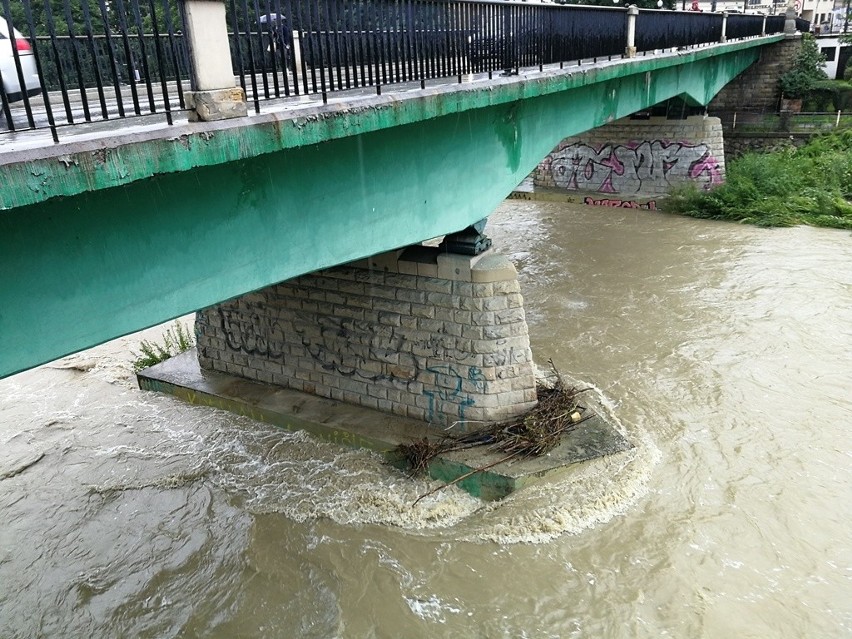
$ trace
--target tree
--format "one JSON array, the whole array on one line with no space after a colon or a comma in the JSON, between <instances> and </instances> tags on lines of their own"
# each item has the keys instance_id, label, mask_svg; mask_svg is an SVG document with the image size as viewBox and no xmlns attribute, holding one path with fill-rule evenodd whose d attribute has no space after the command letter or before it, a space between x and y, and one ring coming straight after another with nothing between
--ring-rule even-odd
<instances>
[{"instance_id":1,"label":"tree","mask_svg":"<svg viewBox=\"0 0 852 639\"><path fill-rule=\"evenodd\" d=\"M169 20L173 30L182 29L178 3L172 0L139 0L135 7L132 0L67 0L10 0L10 18L17 29L29 37L50 35L51 25L55 35L63 36L73 32L76 36L86 36L90 31L94 35L105 34L105 17L112 34L119 34L126 30L129 35L136 33L151 33L153 29L152 10L156 13L159 33L166 33ZM35 32L31 34L28 13L32 20Z\"/></svg>"},{"instance_id":2,"label":"tree","mask_svg":"<svg viewBox=\"0 0 852 639\"><path fill-rule=\"evenodd\" d=\"M802 99L815 87L816 83L827 78L823 65L826 59L819 50L816 39L810 34L804 34L800 48L795 57L791 68L780 77L780 85L783 97L791 99Z\"/></svg>"}]
</instances>

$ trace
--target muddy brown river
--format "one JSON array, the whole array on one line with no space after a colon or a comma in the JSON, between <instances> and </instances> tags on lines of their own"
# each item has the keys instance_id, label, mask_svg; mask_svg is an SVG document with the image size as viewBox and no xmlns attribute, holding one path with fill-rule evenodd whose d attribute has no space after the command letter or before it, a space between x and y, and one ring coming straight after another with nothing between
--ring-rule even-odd
<instances>
[{"instance_id":1,"label":"muddy brown river","mask_svg":"<svg viewBox=\"0 0 852 639\"><path fill-rule=\"evenodd\" d=\"M0 381L0 638L48 637L360 637L852 638L852 235L842 231L800 228L767 230L635 211L509 200L492 217L488 228L497 250L512 256L520 272L534 355L594 387L610 417L636 445L631 451L583 464L497 503L483 503L452 487L410 505L434 484L405 477L373 456L135 388L130 351L162 329L147 331Z\"/></svg>"}]
</instances>

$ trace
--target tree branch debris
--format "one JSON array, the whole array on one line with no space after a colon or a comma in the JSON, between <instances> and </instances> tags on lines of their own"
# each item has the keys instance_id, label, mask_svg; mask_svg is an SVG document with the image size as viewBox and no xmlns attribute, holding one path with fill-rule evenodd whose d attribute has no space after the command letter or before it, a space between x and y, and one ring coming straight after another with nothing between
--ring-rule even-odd
<instances>
[{"instance_id":1,"label":"tree branch debris","mask_svg":"<svg viewBox=\"0 0 852 639\"><path fill-rule=\"evenodd\" d=\"M420 496L413 504L441 489L459 482L473 475L515 458L541 456L553 450L560 442L563 436L594 415L579 403L578 396L590 388L579 389L566 383L550 358L548 362L555 376L555 381L551 387L539 382L537 386L538 405L523 416L511 421L495 424L460 435L448 435L439 439L422 438L411 443L397 446L396 451L409 465L413 474L427 471L431 461L442 454L479 446L507 454L495 462L476 468L447 484Z\"/></svg>"}]
</instances>

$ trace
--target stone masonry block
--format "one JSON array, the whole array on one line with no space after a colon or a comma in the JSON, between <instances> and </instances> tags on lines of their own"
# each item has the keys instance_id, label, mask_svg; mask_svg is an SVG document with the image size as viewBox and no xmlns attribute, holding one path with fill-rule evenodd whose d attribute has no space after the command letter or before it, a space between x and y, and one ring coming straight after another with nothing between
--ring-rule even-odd
<instances>
[{"instance_id":1,"label":"stone masonry block","mask_svg":"<svg viewBox=\"0 0 852 639\"><path fill-rule=\"evenodd\" d=\"M354 308L351 306L334 306L334 317L346 317L351 319L364 320L364 308Z\"/></svg>"},{"instance_id":2,"label":"stone masonry block","mask_svg":"<svg viewBox=\"0 0 852 639\"><path fill-rule=\"evenodd\" d=\"M470 282L453 281L451 295L459 297L469 297L473 296L474 285Z\"/></svg>"},{"instance_id":3,"label":"stone masonry block","mask_svg":"<svg viewBox=\"0 0 852 639\"><path fill-rule=\"evenodd\" d=\"M459 303L459 308L468 311L483 311L485 303L484 299L491 299L489 298L460 298Z\"/></svg>"},{"instance_id":4,"label":"stone masonry block","mask_svg":"<svg viewBox=\"0 0 852 639\"><path fill-rule=\"evenodd\" d=\"M453 282L441 279L436 276L423 279L418 282L418 287L423 290L429 293L437 293L452 294L453 288Z\"/></svg>"},{"instance_id":5,"label":"stone masonry block","mask_svg":"<svg viewBox=\"0 0 852 639\"><path fill-rule=\"evenodd\" d=\"M410 303L396 300L377 299L373 300L373 309L380 312L394 313L401 316L400 323L404 325L404 317L411 317L412 315Z\"/></svg>"},{"instance_id":6,"label":"stone masonry block","mask_svg":"<svg viewBox=\"0 0 852 639\"><path fill-rule=\"evenodd\" d=\"M420 318L418 321L418 326L421 330L433 333L442 333L444 326L444 322L436 319L432 319Z\"/></svg>"},{"instance_id":7,"label":"stone masonry block","mask_svg":"<svg viewBox=\"0 0 852 639\"><path fill-rule=\"evenodd\" d=\"M517 272L513 264L504 256L497 254L492 254L484 253L482 259L479 260L471 270L471 280L475 283L489 283L503 281L511 281L517 279Z\"/></svg>"},{"instance_id":8,"label":"stone masonry block","mask_svg":"<svg viewBox=\"0 0 852 639\"><path fill-rule=\"evenodd\" d=\"M420 304L411 304L411 308L410 313L413 317L422 318L426 318L433 319L435 315L435 310L433 306L424 305Z\"/></svg>"},{"instance_id":9,"label":"stone masonry block","mask_svg":"<svg viewBox=\"0 0 852 639\"><path fill-rule=\"evenodd\" d=\"M432 278L437 278L438 272L437 264L417 263L417 270L418 276Z\"/></svg>"},{"instance_id":10,"label":"stone masonry block","mask_svg":"<svg viewBox=\"0 0 852 639\"><path fill-rule=\"evenodd\" d=\"M461 337L470 340L479 340L483 339L484 328L477 326L462 326L461 329Z\"/></svg>"},{"instance_id":11,"label":"stone masonry block","mask_svg":"<svg viewBox=\"0 0 852 639\"><path fill-rule=\"evenodd\" d=\"M476 326L493 326L496 322L496 314L492 311L479 311L470 313L470 324Z\"/></svg>"},{"instance_id":12,"label":"stone masonry block","mask_svg":"<svg viewBox=\"0 0 852 639\"><path fill-rule=\"evenodd\" d=\"M490 326L486 326L479 329L481 339L485 339L493 341L501 339L513 337L512 325L513 327L517 324L508 324L510 325Z\"/></svg>"},{"instance_id":13,"label":"stone masonry block","mask_svg":"<svg viewBox=\"0 0 852 639\"><path fill-rule=\"evenodd\" d=\"M460 310L455 312L455 323L463 325L470 325L472 322L472 313L473 312L469 311Z\"/></svg>"},{"instance_id":14,"label":"stone masonry block","mask_svg":"<svg viewBox=\"0 0 852 639\"><path fill-rule=\"evenodd\" d=\"M497 297L486 298L484 301L483 307L485 311L500 311L508 308L508 302L506 296L501 296Z\"/></svg>"},{"instance_id":15,"label":"stone masonry block","mask_svg":"<svg viewBox=\"0 0 852 639\"><path fill-rule=\"evenodd\" d=\"M431 292L427 294L425 301L429 304L438 307L450 308L450 309L458 307L459 297L452 294Z\"/></svg>"},{"instance_id":16,"label":"stone masonry block","mask_svg":"<svg viewBox=\"0 0 852 639\"><path fill-rule=\"evenodd\" d=\"M451 321L444 321L443 333L450 336L457 337L461 337L464 329L464 326Z\"/></svg>"},{"instance_id":17,"label":"stone masonry block","mask_svg":"<svg viewBox=\"0 0 852 639\"><path fill-rule=\"evenodd\" d=\"M368 264L371 270L383 271L393 273L398 272L398 262L399 258L403 252L402 250L394 250L367 258Z\"/></svg>"},{"instance_id":18,"label":"stone masonry block","mask_svg":"<svg viewBox=\"0 0 852 639\"><path fill-rule=\"evenodd\" d=\"M400 274L404 274L416 276L417 274L417 262L399 261L398 264L398 271Z\"/></svg>"},{"instance_id":19,"label":"stone masonry block","mask_svg":"<svg viewBox=\"0 0 852 639\"><path fill-rule=\"evenodd\" d=\"M429 294L425 291L419 290L415 290L404 288L396 289L396 299L402 301L423 304L427 303Z\"/></svg>"},{"instance_id":20,"label":"stone masonry block","mask_svg":"<svg viewBox=\"0 0 852 639\"><path fill-rule=\"evenodd\" d=\"M378 312L376 321L381 324L386 326L399 327L401 326L401 317L399 313L393 312L383 312Z\"/></svg>"},{"instance_id":21,"label":"stone masonry block","mask_svg":"<svg viewBox=\"0 0 852 639\"><path fill-rule=\"evenodd\" d=\"M473 283L473 291L471 296L475 298L482 298L494 296L495 292L494 285L496 283Z\"/></svg>"},{"instance_id":22,"label":"stone masonry block","mask_svg":"<svg viewBox=\"0 0 852 639\"><path fill-rule=\"evenodd\" d=\"M507 304L508 308L519 308L523 307L523 296L519 293L513 293L506 296Z\"/></svg>"},{"instance_id":23,"label":"stone masonry block","mask_svg":"<svg viewBox=\"0 0 852 639\"><path fill-rule=\"evenodd\" d=\"M238 87L199 91L188 91L184 93L185 104L190 111L189 116L190 121L215 121L233 118L243 117L247 116L247 107L243 90Z\"/></svg>"},{"instance_id":24,"label":"stone masonry block","mask_svg":"<svg viewBox=\"0 0 852 639\"><path fill-rule=\"evenodd\" d=\"M374 298L368 295L349 295L344 297L340 304L345 304L349 306L364 309L365 313L373 309L373 300Z\"/></svg>"},{"instance_id":25,"label":"stone masonry block","mask_svg":"<svg viewBox=\"0 0 852 639\"><path fill-rule=\"evenodd\" d=\"M471 256L463 255L452 253L442 253L437 256L438 277L448 281L457 280L467 282L471 282L471 264L472 260Z\"/></svg>"},{"instance_id":26,"label":"stone masonry block","mask_svg":"<svg viewBox=\"0 0 852 639\"><path fill-rule=\"evenodd\" d=\"M516 280L511 280L507 281L502 281L491 284L494 295L505 294L520 293L520 283Z\"/></svg>"},{"instance_id":27,"label":"stone masonry block","mask_svg":"<svg viewBox=\"0 0 852 639\"><path fill-rule=\"evenodd\" d=\"M525 316L523 308L513 308L495 312L495 324L506 324L526 321L525 320Z\"/></svg>"},{"instance_id":28,"label":"stone masonry block","mask_svg":"<svg viewBox=\"0 0 852 639\"><path fill-rule=\"evenodd\" d=\"M453 307L443 307L435 306L435 314L434 316L436 320L440 320L446 323L451 323L454 321L455 311Z\"/></svg>"},{"instance_id":29,"label":"stone masonry block","mask_svg":"<svg viewBox=\"0 0 852 639\"><path fill-rule=\"evenodd\" d=\"M419 279L416 274L398 273L389 273L384 275L384 285L392 287L396 289L405 289L418 290L419 284Z\"/></svg>"},{"instance_id":30,"label":"stone masonry block","mask_svg":"<svg viewBox=\"0 0 852 639\"><path fill-rule=\"evenodd\" d=\"M363 406L371 409L378 410L379 406L379 400L372 397L368 396L366 397L361 397L358 403Z\"/></svg>"}]
</instances>

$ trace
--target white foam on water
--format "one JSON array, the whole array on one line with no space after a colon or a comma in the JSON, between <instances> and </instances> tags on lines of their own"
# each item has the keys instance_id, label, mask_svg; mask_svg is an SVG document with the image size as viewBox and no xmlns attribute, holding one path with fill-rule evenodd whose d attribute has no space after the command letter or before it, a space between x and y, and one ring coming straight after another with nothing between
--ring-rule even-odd
<instances>
[{"instance_id":1,"label":"white foam on water","mask_svg":"<svg viewBox=\"0 0 852 639\"><path fill-rule=\"evenodd\" d=\"M521 543L544 543L564 534L576 534L624 513L646 493L648 479L661 454L642 428L621 426L613 410L613 404L595 387L595 403L636 447L631 450L575 465L551 479L523 489L499 502L485 503L452 485L414 503L421 496L442 484L422 477L412 478L388 466L381 457L368 451L349 449L315 439L304 432L293 433L243 418L231 417L231 428L217 430L215 437L202 445L210 470L209 479L222 488L241 497L245 509L256 514L278 513L299 522L325 517L341 525L376 524L429 534L439 531L474 542Z\"/></svg>"},{"instance_id":2,"label":"white foam on water","mask_svg":"<svg viewBox=\"0 0 852 639\"><path fill-rule=\"evenodd\" d=\"M458 607L443 601L437 596L433 595L425 599L405 596L404 600L414 614L422 619L429 621L443 624L447 622L447 613L457 615L462 613L462 609Z\"/></svg>"},{"instance_id":3,"label":"white foam on water","mask_svg":"<svg viewBox=\"0 0 852 639\"><path fill-rule=\"evenodd\" d=\"M294 433L215 409L187 405L172 397L132 389L132 373L126 348L133 340L128 338L99 348L93 365L91 352L65 358L60 368L66 384L70 373L78 390L73 411L45 406L43 418L72 422L91 409L91 396L101 398L104 382L116 390L116 396L96 403L117 426L127 430L127 436L104 441L90 450L93 456L119 464L148 462L145 472L120 472L118 477L102 478L90 489L98 493L154 487L165 488L182 486L195 481L211 482L237 499L243 509L256 514L278 513L298 522L324 518L345 526L371 524L401 528L411 533L502 544L545 543L561 535L576 534L624 513L645 494L648 479L661 454L642 427L620 425L613 403L597 389L593 389L595 405L636 447L628 451L575 465L553 478L523 489L499 502L485 503L452 485L416 501L442 483L423 477L411 477L387 465L379 455L316 440L304 432ZM28 391L7 380L4 386L18 397ZM577 380L577 387L589 386Z\"/></svg>"},{"instance_id":4,"label":"white foam on water","mask_svg":"<svg viewBox=\"0 0 852 639\"><path fill-rule=\"evenodd\" d=\"M411 506L418 497L432 488L433 482L411 479L387 465L380 456L366 451L348 449L316 440L304 432L293 433L241 419L241 429L230 434L222 434L207 453L207 459L213 469L211 479L221 487L241 495L246 509L255 514L279 513L299 522L324 517L343 525L379 524L415 530L449 527L481 508L482 502L455 488Z\"/></svg>"}]
</instances>

